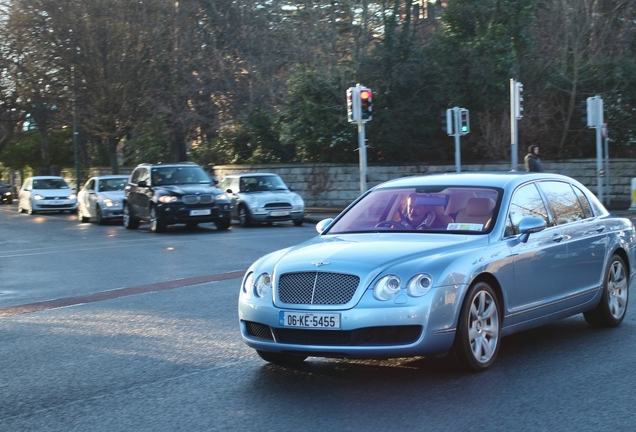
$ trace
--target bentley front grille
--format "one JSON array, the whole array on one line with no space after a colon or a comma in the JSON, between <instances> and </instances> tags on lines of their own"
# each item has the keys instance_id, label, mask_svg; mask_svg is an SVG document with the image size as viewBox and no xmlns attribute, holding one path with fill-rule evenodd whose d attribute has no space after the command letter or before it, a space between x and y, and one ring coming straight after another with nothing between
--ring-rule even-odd
<instances>
[{"instance_id":1,"label":"bentley front grille","mask_svg":"<svg viewBox=\"0 0 636 432\"><path fill-rule=\"evenodd\" d=\"M359 284L360 280L358 276L348 274L321 272L298 272L296 273L288 273L281 275L278 285L278 293L280 301L284 303L291 304L332 305L341 305L346 304L352 299Z\"/></svg>"}]
</instances>

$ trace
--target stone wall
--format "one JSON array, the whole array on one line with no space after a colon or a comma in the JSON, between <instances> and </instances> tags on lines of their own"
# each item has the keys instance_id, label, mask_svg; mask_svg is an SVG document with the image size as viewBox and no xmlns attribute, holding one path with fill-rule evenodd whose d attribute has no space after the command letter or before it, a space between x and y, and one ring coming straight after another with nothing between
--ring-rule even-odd
<instances>
[{"instance_id":1,"label":"stone wall","mask_svg":"<svg viewBox=\"0 0 636 432\"><path fill-rule=\"evenodd\" d=\"M276 164L274 165L230 165L214 166L214 174L220 181L225 175L246 172L267 172L279 174L287 184L303 197L307 206L344 208L360 195L359 165L325 164ZM636 175L636 159L618 159L609 161L609 194L607 186L604 187L605 202L614 201L631 203L631 181ZM455 172L455 165L406 165L402 166L367 166L367 189L382 182L401 177L436 173ZM545 171L567 175L576 179L597 193L597 159L579 159L554 162L550 161L542 161ZM509 171L510 162L462 165L462 172Z\"/></svg>"}]
</instances>

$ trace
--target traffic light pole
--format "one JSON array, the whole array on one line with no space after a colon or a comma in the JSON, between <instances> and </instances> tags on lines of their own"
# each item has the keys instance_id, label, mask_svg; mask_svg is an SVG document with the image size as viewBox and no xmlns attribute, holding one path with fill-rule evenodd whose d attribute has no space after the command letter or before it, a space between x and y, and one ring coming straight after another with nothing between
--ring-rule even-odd
<instances>
[{"instance_id":1,"label":"traffic light pole","mask_svg":"<svg viewBox=\"0 0 636 432\"><path fill-rule=\"evenodd\" d=\"M456 171L457 173L461 172L461 154L460 135L461 137L460 130L460 108L456 107L453 108L454 126L455 153L455 159Z\"/></svg>"},{"instance_id":2,"label":"traffic light pole","mask_svg":"<svg viewBox=\"0 0 636 432\"><path fill-rule=\"evenodd\" d=\"M367 169L367 156L366 151L365 128L365 123L360 121L358 124L359 157L360 179L360 193L363 194L367 189L366 185Z\"/></svg>"}]
</instances>

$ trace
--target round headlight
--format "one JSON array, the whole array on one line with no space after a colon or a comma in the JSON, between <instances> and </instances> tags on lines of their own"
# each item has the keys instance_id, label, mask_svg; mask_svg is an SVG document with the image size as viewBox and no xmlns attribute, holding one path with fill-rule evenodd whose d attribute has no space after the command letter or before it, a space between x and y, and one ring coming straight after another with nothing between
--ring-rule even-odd
<instances>
[{"instance_id":1,"label":"round headlight","mask_svg":"<svg viewBox=\"0 0 636 432\"><path fill-rule=\"evenodd\" d=\"M225 193L220 193L222 194L218 194L215 196L215 200L220 201L228 201L229 199L228 195Z\"/></svg>"},{"instance_id":2,"label":"round headlight","mask_svg":"<svg viewBox=\"0 0 636 432\"><path fill-rule=\"evenodd\" d=\"M297 194L295 194L293 198L293 204L297 206L303 206L304 204L304 202L301 196Z\"/></svg>"},{"instance_id":3,"label":"round headlight","mask_svg":"<svg viewBox=\"0 0 636 432\"><path fill-rule=\"evenodd\" d=\"M409 280L407 286L407 290L408 294L414 297L424 296L431 288L433 284L432 277L428 274L418 274Z\"/></svg>"},{"instance_id":4,"label":"round headlight","mask_svg":"<svg viewBox=\"0 0 636 432\"><path fill-rule=\"evenodd\" d=\"M160 196L158 199L159 202L164 203L171 203L177 201L177 197L176 196L172 196L167 195L163 196Z\"/></svg>"},{"instance_id":5,"label":"round headlight","mask_svg":"<svg viewBox=\"0 0 636 432\"><path fill-rule=\"evenodd\" d=\"M374 296L379 300L388 300L396 296L400 289L401 285L401 281L399 277L395 275L388 275L383 277L375 284L374 289Z\"/></svg>"},{"instance_id":6,"label":"round headlight","mask_svg":"<svg viewBox=\"0 0 636 432\"><path fill-rule=\"evenodd\" d=\"M260 298L264 297L269 293L271 289L271 277L268 273L264 273L259 275L256 280L254 286L254 294Z\"/></svg>"}]
</instances>

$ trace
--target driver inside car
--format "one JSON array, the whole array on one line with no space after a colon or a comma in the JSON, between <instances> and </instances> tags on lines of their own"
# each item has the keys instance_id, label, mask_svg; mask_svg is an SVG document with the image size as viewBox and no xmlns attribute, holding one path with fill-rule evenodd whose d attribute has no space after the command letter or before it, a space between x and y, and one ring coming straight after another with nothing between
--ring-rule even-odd
<instances>
[{"instance_id":1,"label":"driver inside car","mask_svg":"<svg viewBox=\"0 0 636 432\"><path fill-rule=\"evenodd\" d=\"M438 215L434 206L424 205L418 203L418 198L417 194L410 194L407 200L406 207L406 214L404 214L401 223L409 229L423 229L446 228L447 224Z\"/></svg>"}]
</instances>

